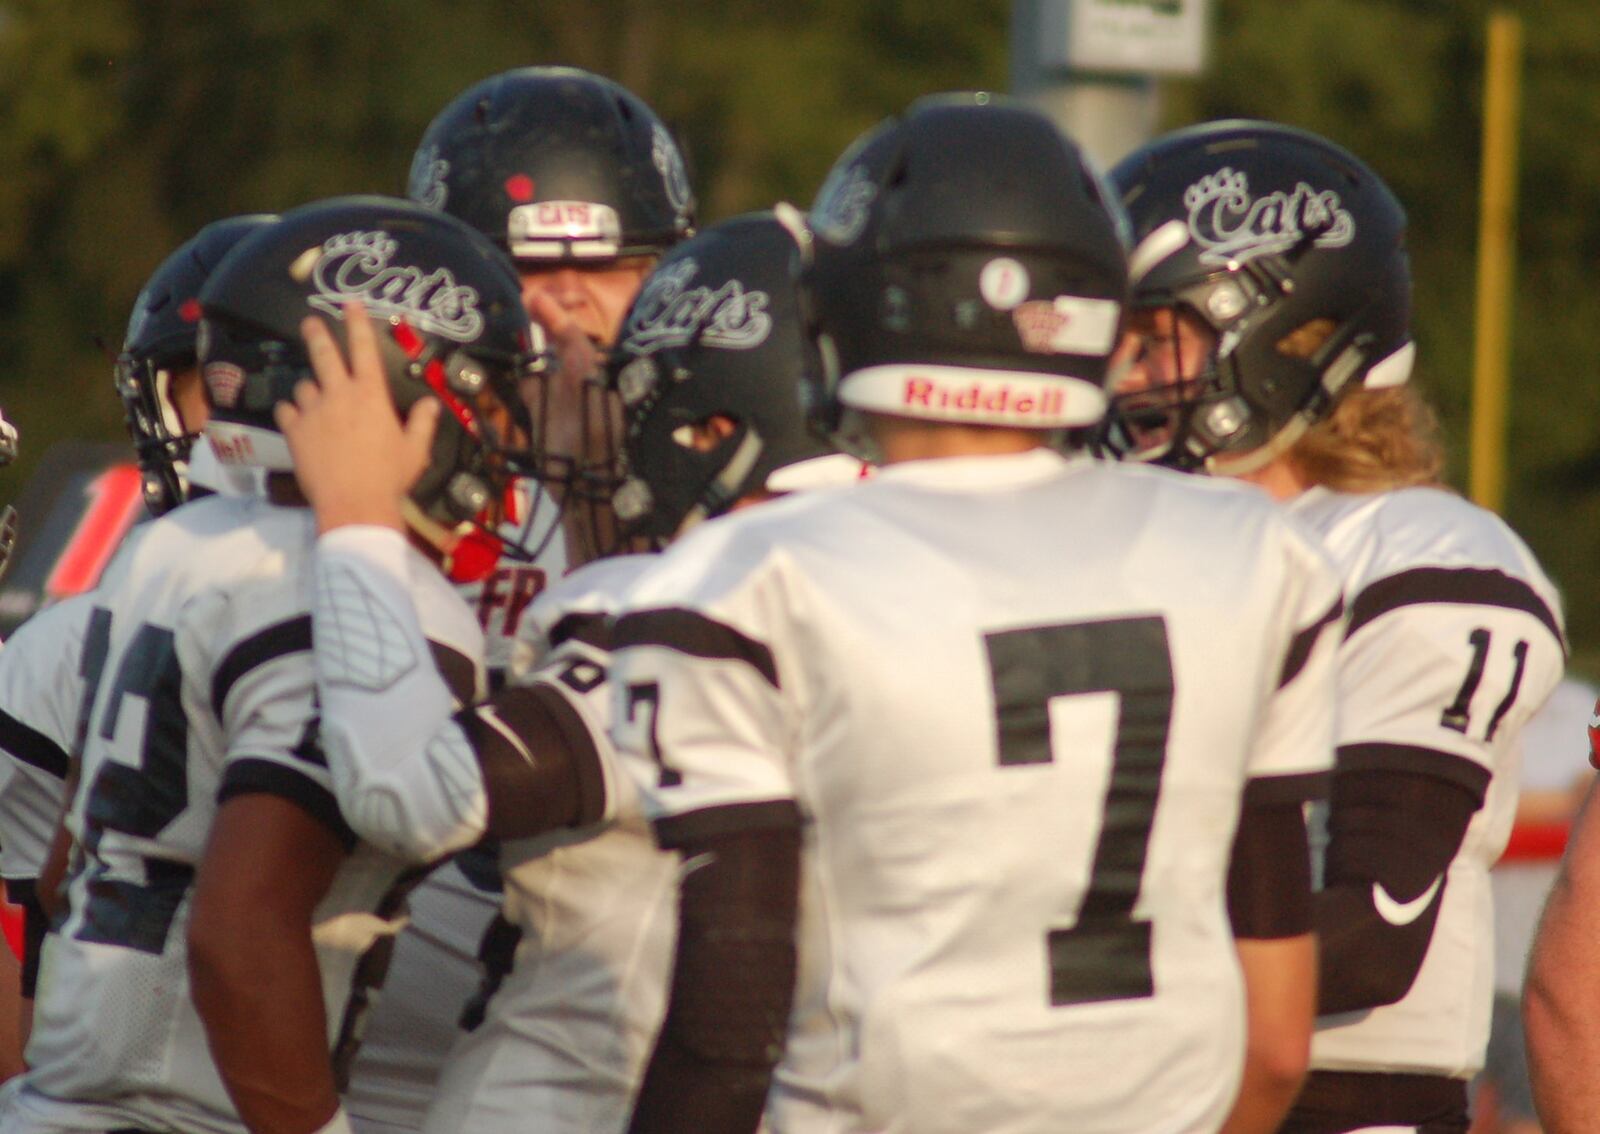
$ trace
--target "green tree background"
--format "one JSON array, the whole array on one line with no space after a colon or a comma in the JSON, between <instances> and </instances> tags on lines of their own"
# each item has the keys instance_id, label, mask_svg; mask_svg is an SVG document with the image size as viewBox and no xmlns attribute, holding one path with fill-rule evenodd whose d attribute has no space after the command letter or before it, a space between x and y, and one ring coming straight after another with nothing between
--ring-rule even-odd
<instances>
[{"instance_id":1,"label":"green tree background","mask_svg":"<svg viewBox=\"0 0 1600 1134\"><path fill-rule=\"evenodd\" d=\"M400 192L415 142L433 113L468 83L509 66L562 61L608 74L643 94L685 138L706 221L785 198L806 204L831 160L860 130L930 90L1007 87L1010 0L689 0L670 6L651 0L343 0L0 0L0 403L24 431L23 458L0 474L0 500L16 495L39 455L58 439L124 437L102 340L115 349L136 290L163 255L209 220L349 192ZM1203 78L1167 83L1162 102L1169 125L1235 113L1274 118L1321 131L1362 154L1392 182L1412 214L1422 381L1440 407L1451 443L1453 481L1465 484L1486 0L1215 0L1211 63ZM1527 34L1507 513L1564 587L1579 667L1600 675L1600 600L1593 582L1600 551L1600 402L1594 374L1600 284L1600 26L1589 0L1519 0Z\"/></svg>"}]
</instances>

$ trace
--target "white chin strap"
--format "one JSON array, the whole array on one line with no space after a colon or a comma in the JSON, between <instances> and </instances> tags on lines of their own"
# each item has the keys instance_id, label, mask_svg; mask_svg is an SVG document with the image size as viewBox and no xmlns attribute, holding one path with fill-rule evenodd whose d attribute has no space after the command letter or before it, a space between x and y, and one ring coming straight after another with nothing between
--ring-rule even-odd
<instances>
[{"instance_id":1,"label":"white chin strap","mask_svg":"<svg viewBox=\"0 0 1600 1134\"><path fill-rule=\"evenodd\" d=\"M1241 454L1217 453L1205 459L1204 466L1209 474L1219 476L1244 476L1260 470L1285 453L1315 424L1303 414L1298 414L1265 444L1254 450ZM1361 384L1362 389L1386 389L1401 386L1409 380L1416 354L1415 343L1409 342L1368 368ZM1359 364L1350 347L1348 363L1343 356L1329 367L1323 382L1330 387L1330 393L1335 396L1346 380L1338 377L1343 362L1346 373Z\"/></svg>"}]
</instances>

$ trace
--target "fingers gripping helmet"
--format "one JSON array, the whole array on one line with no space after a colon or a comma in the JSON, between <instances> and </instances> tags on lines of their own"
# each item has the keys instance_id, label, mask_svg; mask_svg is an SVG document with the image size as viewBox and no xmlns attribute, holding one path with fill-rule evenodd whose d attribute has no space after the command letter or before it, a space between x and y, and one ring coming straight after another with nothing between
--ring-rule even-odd
<instances>
[{"instance_id":1,"label":"fingers gripping helmet","mask_svg":"<svg viewBox=\"0 0 1600 1134\"><path fill-rule=\"evenodd\" d=\"M1048 429L1089 425L1099 419L1106 405L1103 386L1126 291L1125 251L1118 210L1080 150L1043 114L993 95L928 97L863 137L836 162L811 211L812 240L802 273L803 296L824 363L810 394L819 424L831 434L846 426L843 410L861 410L938 421Z\"/></svg>"},{"instance_id":2,"label":"fingers gripping helmet","mask_svg":"<svg viewBox=\"0 0 1600 1134\"><path fill-rule=\"evenodd\" d=\"M196 338L200 314L198 298L202 285L225 254L246 236L277 220L273 214L249 214L212 222L167 257L149 279L135 301L122 350L115 365L115 380L141 472L145 503L151 514L160 515L190 498L189 459L197 433L183 421L172 399L171 382L176 373L196 364Z\"/></svg>"},{"instance_id":3,"label":"fingers gripping helmet","mask_svg":"<svg viewBox=\"0 0 1600 1134\"><path fill-rule=\"evenodd\" d=\"M573 67L528 67L500 73L467 89L439 112L424 134L411 166L407 196L465 220L520 260L599 260L658 252L692 231L695 203L679 148L665 125L641 99L615 82Z\"/></svg>"},{"instance_id":4,"label":"fingers gripping helmet","mask_svg":"<svg viewBox=\"0 0 1600 1134\"><path fill-rule=\"evenodd\" d=\"M299 326L306 316L321 316L344 342L343 305L359 299L373 320L394 403L402 415L425 394L437 397L443 406L428 468L412 491L408 519L413 528L451 558L454 575L463 579L491 566L500 549L487 533L529 424L515 385L543 347L520 302L519 282L501 253L477 232L453 218L402 200L379 197L346 197L313 203L286 213L278 224L241 243L209 279L201 294L200 360L213 411L204 431L222 463L291 470L290 451L272 416L278 402L291 399L296 382L313 376Z\"/></svg>"},{"instance_id":5,"label":"fingers gripping helmet","mask_svg":"<svg viewBox=\"0 0 1600 1134\"><path fill-rule=\"evenodd\" d=\"M1166 416L1163 447L1140 455L1179 467L1237 474L1263 467L1330 411L1347 390L1399 385L1409 378L1414 352L1409 333L1411 285L1403 208L1377 174L1346 150L1315 134L1274 123L1234 120L1202 124L1163 137L1125 159L1111 174L1133 224L1135 248L1131 258L1135 307L1172 308L1198 318L1215 336L1217 345L1204 372L1164 389L1120 397L1108 433L1112 449L1128 449L1132 432L1122 426L1139 417Z\"/></svg>"},{"instance_id":6,"label":"fingers gripping helmet","mask_svg":"<svg viewBox=\"0 0 1600 1134\"><path fill-rule=\"evenodd\" d=\"M625 535L670 539L702 519L723 513L744 495L785 486L775 473L832 451L807 425L800 398L802 375L816 368L813 345L802 335L792 271L797 245L791 230L768 211L722 221L675 248L655 268L629 310L610 360L610 375L624 408L624 482L611 501ZM732 422L731 430L706 449L695 445L694 427L718 415Z\"/></svg>"}]
</instances>

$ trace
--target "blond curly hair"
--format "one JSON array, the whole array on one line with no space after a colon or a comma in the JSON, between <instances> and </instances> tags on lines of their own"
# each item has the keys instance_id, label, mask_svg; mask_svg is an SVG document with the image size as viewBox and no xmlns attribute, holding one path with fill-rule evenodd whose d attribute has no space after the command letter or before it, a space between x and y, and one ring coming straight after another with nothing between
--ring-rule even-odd
<instances>
[{"instance_id":1,"label":"blond curly hair","mask_svg":"<svg viewBox=\"0 0 1600 1134\"><path fill-rule=\"evenodd\" d=\"M1353 391L1343 398L1328 417L1311 427L1289 451L1288 458L1303 481L1341 492L1364 493L1418 486L1442 486L1444 455L1436 413L1410 384L1390 388Z\"/></svg>"}]
</instances>

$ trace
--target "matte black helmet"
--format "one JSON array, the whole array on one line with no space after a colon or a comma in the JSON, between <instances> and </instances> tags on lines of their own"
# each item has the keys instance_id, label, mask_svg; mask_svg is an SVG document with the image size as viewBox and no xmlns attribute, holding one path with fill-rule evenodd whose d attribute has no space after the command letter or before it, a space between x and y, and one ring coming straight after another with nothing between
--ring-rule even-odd
<instances>
[{"instance_id":1,"label":"matte black helmet","mask_svg":"<svg viewBox=\"0 0 1600 1134\"><path fill-rule=\"evenodd\" d=\"M1135 249L1131 258L1135 308L1169 308L1195 317L1215 336L1216 346L1203 370L1171 385L1119 396L1106 433L1112 449L1183 468L1240 473L1258 468L1286 449L1350 390L1398 385L1408 380L1414 352L1409 331L1411 284L1403 208L1379 176L1348 151L1310 132L1270 122L1230 120L1202 124L1161 137L1122 161L1111 174L1133 226Z\"/></svg>"},{"instance_id":2,"label":"matte black helmet","mask_svg":"<svg viewBox=\"0 0 1600 1134\"><path fill-rule=\"evenodd\" d=\"M299 324L309 315L323 316L343 343L343 307L352 300L362 301L375 324L395 404L403 415L419 398L432 394L444 404L429 466L412 493L412 526L450 553L458 540L491 524L530 426L516 382L537 361L542 342L521 305L519 282L502 254L475 230L453 218L401 199L346 196L302 206L238 245L210 277L201 293L200 363L214 410L204 430L222 463L282 470L293 468L288 447L272 416L277 403L292 398L295 383L312 375ZM484 545L456 556L462 572L476 570L495 547Z\"/></svg>"},{"instance_id":3,"label":"matte black helmet","mask_svg":"<svg viewBox=\"0 0 1600 1134\"><path fill-rule=\"evenodd\" d=\"M212 222L168 256L153 273L135 300L121 353L114 368L115 384L125 410L125 421L135 447L146 507L157 516L183 503L190 496L189 461L197 431L187 429L171 397L171 380L176 373L196 365L196 338L200 316L199 293L210 272L241 239L278 219L274 214L248 214Z\"/></svg>"},{"instance_id":4,"label":"matte black helmet","mask_svg":"<svg viewBox=\"0 0 1600 1134\"><path fill-rule=\"evenodd\" d=\"M943 421L1049 429L1090 425L1103 414L1108 358L1114 346L1126 290L1125 246L1120 212L1091 164L1044 114L996 95L968 94L927 97L859 139L833 166L811 211L812 242L802 274L804 300L818 336L824 366L811 396L820 421L831 432L839 428L843 408Z\"/></svg>"},{"instance_id":5,"label":"matte black helmet","mask_svg":"<svg viewBox=\"0 0 1600 1134\"><path fill-rule=\"evenodd\" d=\"M797 246L794 232L769 211L724 220L673 249L656 267L630 308L610 360L610 375L624 409L624 482L611 501L625 535L668 540L703 519L721 514L741 498L762 490L785 490L784 469L804 477L797 465L833 452L808 425L800 400L803 376L817 369L813 345L802 331L793 276ZM731 430L706 447L697 446L693 430L715 416L731 422Z\"/></svg>"},{"instance_id":6,"label":"matte black helmet","mask_svg":"<svg viewBox=\"0 0 1600 1134\"><path fill-rule=\"evenodd\" d=\"M576 68L543 66L510 70L476 83L451 101L429 125L414 156L407 188L409 198L457 216L484 233L519 261L597 260L659 252L693 231L695 202L679 148L669 130L641 99L615 82Z\"/></svg>"}]
</instances>

